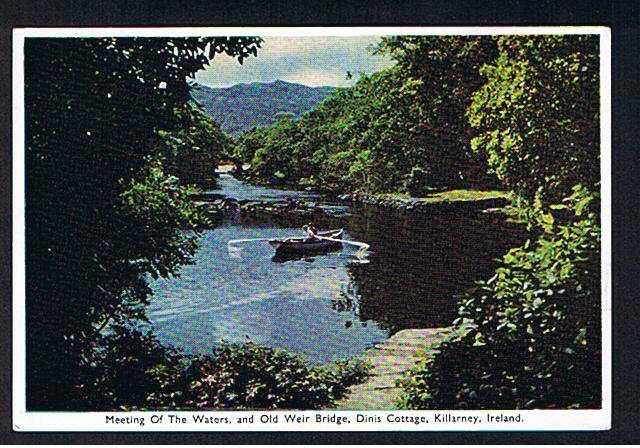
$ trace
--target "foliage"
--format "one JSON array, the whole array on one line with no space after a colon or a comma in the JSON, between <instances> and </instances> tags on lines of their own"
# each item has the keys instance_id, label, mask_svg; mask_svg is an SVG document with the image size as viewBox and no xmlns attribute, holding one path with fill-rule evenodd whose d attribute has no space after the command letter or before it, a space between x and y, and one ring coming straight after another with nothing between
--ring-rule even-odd
<instances>
[{"instance_id":1,"label":"foliage","mask_svg":"<svg viewBox=\"0 0 640 448\"><path fill-rule=\"evenodd\" d=\"M295 156L294 152L288 146L289 142L293 141L298 133L298 126L296 122L287 117L283 117L278 120L278 125L271 128L266 128L258 129L240 139L241 145L245 149L240 151L247 154L247 147L257 148L251 155L251 163L253 167L253 172L261 177L267 177L275 184L282 183L285 178L290 179L297 170L298 164L294 162ZM287 174L283 176L277 174L281 170L286 170ZM260 136L264 136L264 141Z\"/></svg>"},{"instance_id":2,"label":"foliage","mask_svg":"<svg viewBox=\"0 0 640 448\"><path fill-rule=\"evenodd\" d=\"M143 409L148 406L154 395L168 383L180 378L188 364L183 355L175 349L162 345L151 332L131 327L121 322L109 326L108 331L101 335L84 350L80 358L80 379L76 386L77 390L73 405L75 409L98 411ZM174 397L168 396L167 402Z\"/></svg>"},{"instance_id":3,"label":"foliage","mask_svg":"<svg viewBox=\"0 0 640 448\"><path fill-rule=\"evenodd\" d=\"M81 383L78 406L94 410L139 409L318 409L332 405L347 392L350 386L363 382L369 375L370 365L358 360L342 361L323 367L311 367L300 358L285 351L251 343L221 343L207 355L187 356L172 348L161 345L151 332L131 329L116 323L82 358L85 380Z\"/></svg>"},{"instance_id":4,"label":"foliage","mask_svg":"<svg viewBox=\"0 0 640 448\"><path fill-rule=\"evenodd\" d=\"M204 167L225 156L251 161L253 180L301 184L338 191L423 194L426 190L487 185L483 161L513 193L515 218L525 221L535 234L531 242L506 254L495 275L462 300L459 318L471 321L472 331L443 343L440 353L420 363L404 382L404 408L515 408L596 407L600 405L599 148L599 116L597 39L588 36L412 37L385 38L379 48L397 61L396 67L360 79L353 88L336 90L321 106L298 119L279 113L273 126L246 132L235 148L214 123L194 109L187 82L214 54L224 52L241 60L258 51L259 38L119 39L28 39L25 43L26 168L27 370L28 410L163 408L319 408L333 403L352 383L363 380L367 367L360 363L337 363L332 369L310 367L294 355L253 344L224 344L193 360L159 344L153 334L135 329L131 320L144 321L149 276L176 276L178 267L190 261L203 220L176 176L191 182L206 183L206 173L192 170L187 160L200 157Z\"/></svg>"},{"instance_id":5,"label":"foliage","mask_svg":"<svg viewBox=\"0 0 640 448\"><path fill-rule=\"evenodd\" d=\"M419 197L425 196L429 188L431 177L431 172L427 169L419 167L413 167L410 172L406 177L404 181L404 188L409 195Z\"/></svg>"},{"instance_id":6,"label":"foliage","mask_svg":"<svg viewBox=\"0 0 640 448\"><path fill-rule=\"evenodd\" d=\"M185 126L174 132L161 132L166 148L164 152L168 171L177 177L184 183L194 184L205 187L215 184L215 170L220 160L228 156L233 150L234 145L232 139L222 131L217 123L194 105L190 105L186 111L175 111L180 118L184 115Z\"/></svg>"},{"instance_id":7,"label":"foliage","mask_svg":"<svg viewBox=\"0 0 640 448\"><path fill-rule=\"evenodd\" d=\"M489 80L473 97L473 102L468 112L470 122L477 130L478 136L473 139L473 146L477 151L486 153L492 169L506 186L530 201L541 186L545 200L556 201L570 193L572 186L580 183L593 191L599 181L599 67L598 40L591 36L569 36L503 36L497 39L499 54L496 60L481 69Z\"/></svg>"},{"instance_id":8,"label":"foliage","mask_svg":"<svg viewBox=\"0 0 640 448\"><path fill-rule=\"evenodd\" d=\"M515 218L524 222L533 232L534 240L507 253L493 278L482 283L461 301L459 325L466 318L473 327L471 331L442 344L440 352L424 360L412 370L403 383L405 391L401 405L406 408L456 409L596 408L601 405L600 244L598 177L599 142L597 38L586 36L497 37L499 55L495 62L481 69L488 77L486 85L476 92L468 113L471 122L481 134L472 141L476 151L486 152L490 165L499 177L513 192Z\"/></svg>"},{"instance_id":9,"label":"foliage","mask_svg":"<svg viewBox=\"0 0 640 448\"><path fill-rule=\"evenodd\" d=\"M124 226L119 231L128 236L127 247L130 265L135 265L138 271L150 274L153 278L174 276L180 266L190 263L196 248L196 242L201 227L207 224L206 218L188 197L187 188L179 184L178 178L165 175L161 161L150 158L148 164L142 168L140 175L133 178L121 195L121 205L120 218ZM153 254L148 253L149 248L155 248Z\"/></svg>"},{"instance_id":10,"label":"foliage","mask_svg":"<svg viewBox=\"0 0 640 448\"><path fill-rule=\"evenodd\" d=\"M433 187L469 186L474 185L495 186L495 179L486 174L486 160L482 154L474 154L470 151L472 131L465 113L471 102L472 95L485 83L485 77L479 68L496 58L496 42L489 36L390 36L382 39L377 52L386 53L396 60L399 70L408 77L417 81L416 100L423 105L423 113L419 121L413 123L417 131L418 141L415 145L424 148L420 161L431 173Z\"/></svg>"},{"instance_id":11,"label":"foliage","mask_svg":"<svg viewBox=\"0 0 640 448\"><path fill-rule=\"evenodd\" d=\"M587 206L595 197L583 188L578 187L557 209L569 215L563 220L552 221L550 210L540 210L540 224L544 229L543 235L533 244L526 244L507 253L492 279L479 283L478 288L461 301L460 319L471 319L476 327L466 335L444 343L440 348L440 353L416 366L404 383L405 392L403 406L410 408L451 409L502 409L594 407L600 406L600 343L599 230L596 216Z\"/></svg>"},{"instance_id":12,"label":"foliage","mask_svg":"<svg viewBox=\"0 0 640 448\"><path fill-rule=\"evenodd\" d=\"M185 81L208 63L208 57L224 52L241 60L255 53L260 41L257 37L170 39L152 38L49 39L35 38L25 40L26 188L27 409L68 409L81 376L79 365L82 354L99 336L101 325L121 313L144 317L140 307L149 293L146 280L147 268L162 276L172 273L178 264L186 261L193 248L191 240L182 233L197 229L192 225L193 211L182 201L184 192L175 190L174 181L163 176L158 164L150 169L148 155L160 153L163 146L161 131L176 132L185 127L186 113L176 114L190 102L190 89ZM147 205L144 195L154 197ZM168 204L176 209L167 212Z\"/></svg>"},{"instance_id":13,"label":"foliage","mask_svg":"<svg viewBox=\"0 0 640 448\"><path fill-rule=\"evenodd\" d=\"M399 159L410 152L406 149L406 142L401 133L407 130L401 124L414 122L401 116L416 112L410 86L402 84L395 72L389 71L360 79L355 88L338 91L318 109L306 114L298 121L282 119L272 128L257 130L242 137L239 143L246 148L255 147L251 161L253 178L271 183L278 182L274 175L279 170L285 177L279 182L313 184L319 187L340 191L350 189L369 191L392 191L400 181ZM380 113L383 106L388 113ZM387 105L388 99L394 102Z\"/></svg>"},{"instance_id":14,"label":"foliage","mask_svg":"<svg viewBox=\"0 0 640 448\"><path fill-rule=\"evenodd\" d=\"M417 194L429 187L439 189L475 186L495 186L486 175L483 158L470 152L470 128L465 117L465 111L471 100L469 95L482 85L483 78L479 72L480 65L491 58L495 50L495 43L488 38L472 37L406 37L384 39L378 51L388 53L399 62L396 66L370 76L362 76L352 88L340 90L314 110L295 121L281 119L274 127L251 131L240 138L241 152L252 165L253 180L309 185L334 191L357 191L369 193L407 192L409 187ZM274 177L275 172L283 173L280 180Z\"/></svg>"},{"instance_id":15,"label":"foliage","mask_svg":"<svg viewBox=\"0 0 640 448\"><path fill-rule=\"evenodd\" d=\"M332 369L328 367L311 367L300 358L285 351L248 342L243 344L224 343L214 348L211 354L196 357L186 370L177 390L183 391L183 404L175 403L180 407L211 409L317 409L329 406L344 395L350 386L363 381L368 375L368 369L362 362L339 363Z\"/></svg>"}]
</instances>

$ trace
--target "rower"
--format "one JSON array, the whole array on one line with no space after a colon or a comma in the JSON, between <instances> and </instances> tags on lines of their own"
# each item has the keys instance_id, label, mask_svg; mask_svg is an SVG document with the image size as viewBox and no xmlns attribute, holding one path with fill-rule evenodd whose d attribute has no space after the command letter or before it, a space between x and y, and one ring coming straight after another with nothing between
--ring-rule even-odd
<instances>
[{"instance_id":1,"label":"rower","mask_svg":"<svg viewBox=\"0 0 640 448\"><path fill-rule=\"evenodd\" d=\"M312 223L308 223L302 227L303 231L310 237L312 238L316 238L318 230Z\"/></svg>"}]
</instances>

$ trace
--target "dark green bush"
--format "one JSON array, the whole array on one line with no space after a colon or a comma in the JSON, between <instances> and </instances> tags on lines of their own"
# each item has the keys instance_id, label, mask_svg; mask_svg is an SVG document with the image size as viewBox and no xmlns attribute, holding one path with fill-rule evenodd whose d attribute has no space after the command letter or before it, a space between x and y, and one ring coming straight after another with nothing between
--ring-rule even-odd
<instances>
[{"instance_id":1,"label":"dark green bush","mask_svg":"<svg viewBox=\"0 0 640 448\"><path fill-rule=\"evenodd\" d=\"M332 401L344 397L351 386L363 383L369 378L372 367L371 363L357 358L345 360L337 360L322 369L327 382L331 387Z\"/></svg>"},{"instance_id":2,"label":"dark green bush","mask_svg":"<svg viewBox=\"0 0 640 448\"><path fill-rule=\"evenodd\" d=\"M344 395L350 385L363 381L366 376L367 367L360 362L340 363L335 365L334 369L322 367L311 367L300 358L285 351L250 343L243 344L223 344L215 348L210 355L201 356L194 360L185 373L183 380L184 406L191 408L214 409L317 409L329 406L337 399Z\"/></svg>"},{"instance_id":3,"label":"dark green bush","mask_svg":"<svg viewBox=\"0 0 640 448\"><path fill-rule=\"evenodd\" d=\"M501 409L599 407L601 394L600 285L600 258L598 216L591 210L595 195L576 185L571 196L561 203L536 209L537 223L541 233L535 243L511 250L504 258L494 277L479 284L477 290L461 300L460 319L470 319L475 329L464 336L443 343L438 354L418 364L403 383L405 391L402 406L408 408L447 409Z\"/></svg>"},{"instance_id":4,"label":"dark green bush","mask_svg":"<svg viewBox=\"0 0 640 448\"><path fill-rule=\"evenodd\" d=\"M89 350L82 355L81 380L77 386L73 407L82 410L185 409L318 409L330 406L346 394L351 386L362 382L369 376L370 364L358 360L338 361L323 367L312 367L302 359L285 351L250 343L239 344L221 343L208 355L188 356L173 348L162 345L151 332L116 324Z\"/></svg>"},{"instance_id":5,"label":"dark green bush","mask_svg":"<svg viewBox=\"0 0 640 448\"><path fill-rule=\"evenodd\" d=\"M118 323L110 326L108 331L93 342L91 346L83 351L79 372L80 376L75 388L75 394L71 408L75 410L89 410L94 411L144 409L148 404L149 399L163 390L166 384L174 383L180 378L185 367L183 355L175 349L162 345L152 333ZM166 402L175 401L175 395L167 394Z\"/></svg>"}]
</instances>

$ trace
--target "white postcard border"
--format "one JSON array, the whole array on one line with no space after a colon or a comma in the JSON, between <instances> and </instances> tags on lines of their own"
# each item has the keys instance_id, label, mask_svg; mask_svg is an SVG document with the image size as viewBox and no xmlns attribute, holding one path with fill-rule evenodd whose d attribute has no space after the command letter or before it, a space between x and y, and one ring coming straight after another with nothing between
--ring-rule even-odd
<instances>
[{"instance_id":1,"label":"white postcard border","mask_svg":"<svg viewBox=\"0 0 640 448\"><path fill-rule=\"evenodd\" d=\"M504 430L513 431L606 430L611 428L612 396L612 354L611 199L611 33L609 28L597 26L547 27L230 27L56 28L16 28L13 32L13 305L13 430L18 431L319 431L409 431L424 430L451 431ZM28 37L176 37L216 35L236 36L240 35L281 36L445 35L501 35L506 34L592 34L600 36L601 121L602 299L602 409L594 410L462 411L220 411L198 412L185 411L165 412L26 412L26 386L25 243L25 205L24 150L25 146L24 95L24 39ZM232 423L203 423L205 417L230 419ZM235 419L252 417L254 423L237 423ZM288 422L286 416L297 417L308 422ZM131 422L116 423L116 419L127 419ZM200 423L194 420L195 416L203 417ZM414 423L421 418L429 422Z\"/></svg>"}]
</instances>

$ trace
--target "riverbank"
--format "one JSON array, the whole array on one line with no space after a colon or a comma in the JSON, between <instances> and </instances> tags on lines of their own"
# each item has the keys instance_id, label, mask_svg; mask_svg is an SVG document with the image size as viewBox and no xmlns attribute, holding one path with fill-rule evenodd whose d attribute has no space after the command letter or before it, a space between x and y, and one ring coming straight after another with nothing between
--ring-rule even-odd
<instances>
[{"instance_id":1,"label":"riverbank","mask_svg":"<svg viewBox=\"0 0 640 448\"><path fill-rule=\"evenodd\" d=\"M364 204L409 211L421 211L435 205L473 205L483 209L491 209L505 207L509 201L509 197L507 192L495 190L481 191L483 190L466 190L460 189L446 191L435 193L425 197L413 197L402 194L368 194L360 193L346 194L338 196L340 200Z\"/></svg>"},{"instance_id":2,"label":"riverbank","mask_svg":"<svg viewBox=\"0 0 640 448\"><path fill-rule=\"evenodd\" d=\"M416 197L401 193L346 193L340 194L330 190L311 187L294 183L286 183L275 185L248 177L239 177L233 176L240 181L269 188L298 190L327 198L333 198L340 201L411 211L418 211L425 210L434 205L474 205L481 209L499 209L509 204L509 193L505 191L494 190L457 189L434 192L426 196Z\"/></svg>"},{"instance_id":3,"label":"riverbank","mask_svg":"<svg viewBox=\"0 0 640 448\"><path fill-rule=\"evenodd\" d=\"M326 205L333 202L369 205L409 212L423 212L434 206L463 206L470 209L495 211L501 209L509 204L509 194L503 191L495 190L482 190L460 189L436 192L423 197L413 197L406 194L396 193L377 194L355 193L336 195L330 192L322 191L315 191L307 188L303 191L310 197L291 199L287 198L260 200L231 200L213 192L198 192L191 195L192 199L206 204L209 215L214 218L230 210L237 210L244 214L270 216L280 216L289 214L313 218L326 213L327 209ZM270 188L276 190L288 191L283 187L266 187L260 184L258 188ZM255 186L243 179L235 179L248 186ZM290 188L302 188L299 186L290 186Z\"/></svg>"}]
</instances>

